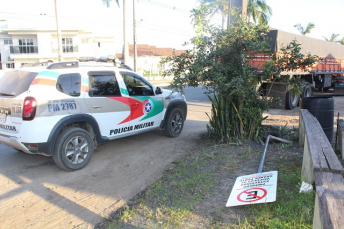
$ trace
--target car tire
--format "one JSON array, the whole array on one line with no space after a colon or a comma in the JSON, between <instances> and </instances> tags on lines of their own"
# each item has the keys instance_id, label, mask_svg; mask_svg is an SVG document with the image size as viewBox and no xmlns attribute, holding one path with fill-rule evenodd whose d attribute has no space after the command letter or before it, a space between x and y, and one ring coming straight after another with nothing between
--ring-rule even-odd
<instances>
[{"instance_id":1,"label":"car tire","mask_svg":"<svg viewBox=\"0 0 344 229\"><path fill-rule=\"evenodd\" d=\"M306 82L305 82L303 87L301 97L311 97L312 95L312 87L310 83Z\"/></svg>"},{"instance_id":2,"label":"car tire","mask_svg":"<svg viewBox=\"0 0 344 229\"><path fill-rule=\"evenodd\" d=\"M330 88L331 87L322 87L322 92L327 92Z\"/></svg>"},{"instance_id":3,"label":"car tire","mask_svg":"<svg viewBox=\"0 0 344 229\"><path fill-rule=\"evenodd\" d=\"M299 102L299 98L300 98L299 96L295 96L289 91L287 91L286 96L285 105L285 109L290 110L294 109L296 106L297 108L297 106Z\"/></svg>"},{"instance_id":4,"label":"car tire","mask_svg":"<svg viewBox=\"0 0 344 229\"><path fill-rule=\"evenodd\" d=\"M57 166L64 170L69 171L75 171L81 169L87 165L90 161L93 155L94 149L94 143L92 138L90 134L86 130L79 128L74 128L74 127L62 131L59 135L55 144L55 148L53 156L53 159Z\"/></svg>"},{"instance_id":5,"label":"car tire","mask_svg":"<svg viewBox=\"0 0 344 229\"><path fill-rule=\"evenodd\" d=\"M182 131L184 124L184 116L183 111L179 108L173 108L171 112L168 114L165 125L165 134L168 136L173 138L179 136Z\"/></svg>"}]
</instances>

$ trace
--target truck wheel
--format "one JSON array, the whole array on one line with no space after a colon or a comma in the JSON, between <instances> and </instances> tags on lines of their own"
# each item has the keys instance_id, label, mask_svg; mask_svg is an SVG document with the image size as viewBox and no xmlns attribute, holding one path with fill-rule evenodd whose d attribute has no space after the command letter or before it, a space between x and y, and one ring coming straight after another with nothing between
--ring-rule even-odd
<instances>
[{"instance_id":1,"label":"truck wheel","mask_svg":"<svg viewBox=\"0 0 344 229\"><path fill-rule=\"evenodd\" d=\"M53 156L53 159L57 166L64 170L69 171L75 171L80 169L86 166L92 158L94 150L94 143L89 133L83 129L79 128L70 128L65 130L60 133L55 144L55 148Z\"/></svg>"},{"instance_id":2,"label":"truck wheel","mask_svg":"<svg viewBox=\"0 0 344 229\"><path fill-rule=\"evenodd\" d=\"M182 131L184 123L184 115L181 109L179 108L174 108L167 116L165 130L165 134L170 137L175 137L179 136Z\"/></svg>"},{"instance_id":3,"label":"truck wheel","mask_svg":"<svg viewBox=\"0 0 344 229\"><path fill-rule=\"evenodd\" d=\"M305 81L302 92L301 97L311 97L312 95L312 88L310 83L306 82Z\"/></svg>"},{"instance_id":4,"label":"truck wheel","mask_svg":"<svg viewBox=\"0 0 344 229\"><path fill-rule=\"evenodd\" d=\"M295 96L289 91L287 91L286 96L285 104L285 108L288 110L291 110L295 108L296 107L297 107L299 100L299 96Z\"/></svg>"}]
</instances>

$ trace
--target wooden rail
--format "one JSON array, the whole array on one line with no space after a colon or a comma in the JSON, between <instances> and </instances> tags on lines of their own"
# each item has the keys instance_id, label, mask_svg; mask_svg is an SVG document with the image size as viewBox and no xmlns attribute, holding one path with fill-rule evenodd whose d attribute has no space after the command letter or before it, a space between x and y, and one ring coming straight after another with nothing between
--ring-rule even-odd
<instances>
[{"instance_id":1,"label":"wooden rail","mask_svg":"<svg viewBox=\"0 0 344 229\"><path fill-rule=\"evenodd\" d=\"M344 228L344 181L343 177L344 169L339 160L318 121L308 110L302 109L300 110L299 137L299 142L300 146L304 146L304 150L301 176L305 182L316 185L316 194L313 223L313 228L322 228L326 229L335 228Z\"/></svg>"}]
</instances>

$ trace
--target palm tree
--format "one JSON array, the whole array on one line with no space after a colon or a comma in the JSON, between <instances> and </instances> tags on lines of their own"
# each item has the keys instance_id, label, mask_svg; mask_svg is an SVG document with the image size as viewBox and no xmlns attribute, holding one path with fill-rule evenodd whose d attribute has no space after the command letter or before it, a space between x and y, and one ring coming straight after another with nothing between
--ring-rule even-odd
<instances>
[{"instance_id":1,"label":"palm tree","mask_svg":"<svg viewBox=\"0 0 344 229\"><path fill-rule=\"evenodd\" d=\"M329 39L323 36L326 41L333 42L338 42L336 40L339 35L340 34L332 34L330 38Z\"/></svg>"},{"instance_id":2,"label":"palm tree","mask_svg":"<svg viewBox=\"0 0 344 229\"><path fill-rule=\"evenodd\" d=\"M304 35L309 34L311 29L312 29L316 26L314 24L310 22L309 24L308 22L306 29L303 28L300 23L299 23L293 26L296 27L299 31L302 35Z\"/></svg>"},{"instance_id":3,"label":"palm tree","mask_svg":"<svg viewBox=\"0 0 344 229\"><path fill-rule=\"evenodd\" d=\"M253 22L257 24L257 22L260 24L268 24L269 15L270 17L272 14L272 9L266 4L265 0L248 0L247 10L247 14L248 20L251 20L251 18Z\"/></svg>"},{"instance_id":4,"label":"palm tree","mask_svg":"<svg viewBox=\"0 0 344 229\"><path fill-rule=\"evenodd\" d=\"M207 5L213 9L213 11L210 15L210 17L212 17L217 13L221 13L222 19L222 28L225 29L225 19L228 12L228 0L200 0L201 2Z\"/></svg>"},{"instance_id":5,"label":"palm tree","mask_svg":"<svg viewBox=\"0 0 344 229\"><path fill-rule=\"evenodd\" d=\"M266 4L265 0L248 0L247 7L247 19L252 21L256 23L262 23L267 24L268 22L269 15L273 14L272 13L272 9ZM229 12L228 7L231 3L232 0L200 0L200 2L204 3L209 6L213 9L212 13L210 14L211 18L214 14L219 13L221 13L222 19L222 27L224 30L225 26L225 20L226 16Z\"/></svg>"},{"instance_id":6,"label":"palm tree","mask_svg":"<svg viewBox=\"0 0 344 229\"><path fill-rule=\"evenodd\" d=\"M111 4L112 0L102 0L103 4L108 8L110 7L110 2ZM116 0L117 5L119 6L119 2L120 1Z\"/></svg>"},{"instance_id":7,"label":"palm tree","mask_svg":"<svg viewBox=\"0 0 344 229\"><path fill-rule=\"evenodd\" d=\"M343 38L340 40L336 41L336 42L341 44L344 45L344 38Z\"/></svg>"}]
</instances>

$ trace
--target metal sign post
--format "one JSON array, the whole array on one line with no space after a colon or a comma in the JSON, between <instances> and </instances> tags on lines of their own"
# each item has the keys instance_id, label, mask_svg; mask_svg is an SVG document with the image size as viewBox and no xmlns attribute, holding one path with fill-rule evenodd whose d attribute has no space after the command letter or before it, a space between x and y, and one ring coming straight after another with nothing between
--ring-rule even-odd
<instances>
[{"instance_id":1,"label":"metal sign post","mask_svg":"<svg viewBox=\"0 0 344 229\"><path fill-rule=\"evenodd\" d=\"M225 207L229 207L242 205L273 202L276 200L277 184L278 171L274 171L266 172L262 173L262 170L265 158L267 147L270 139L277 140L286 143L291 143L293 142L270 135L268 135L265 145L263 153L259 166L257 174L246 175L238 177L236 180Z\"/></svg>"}]
</instances>

